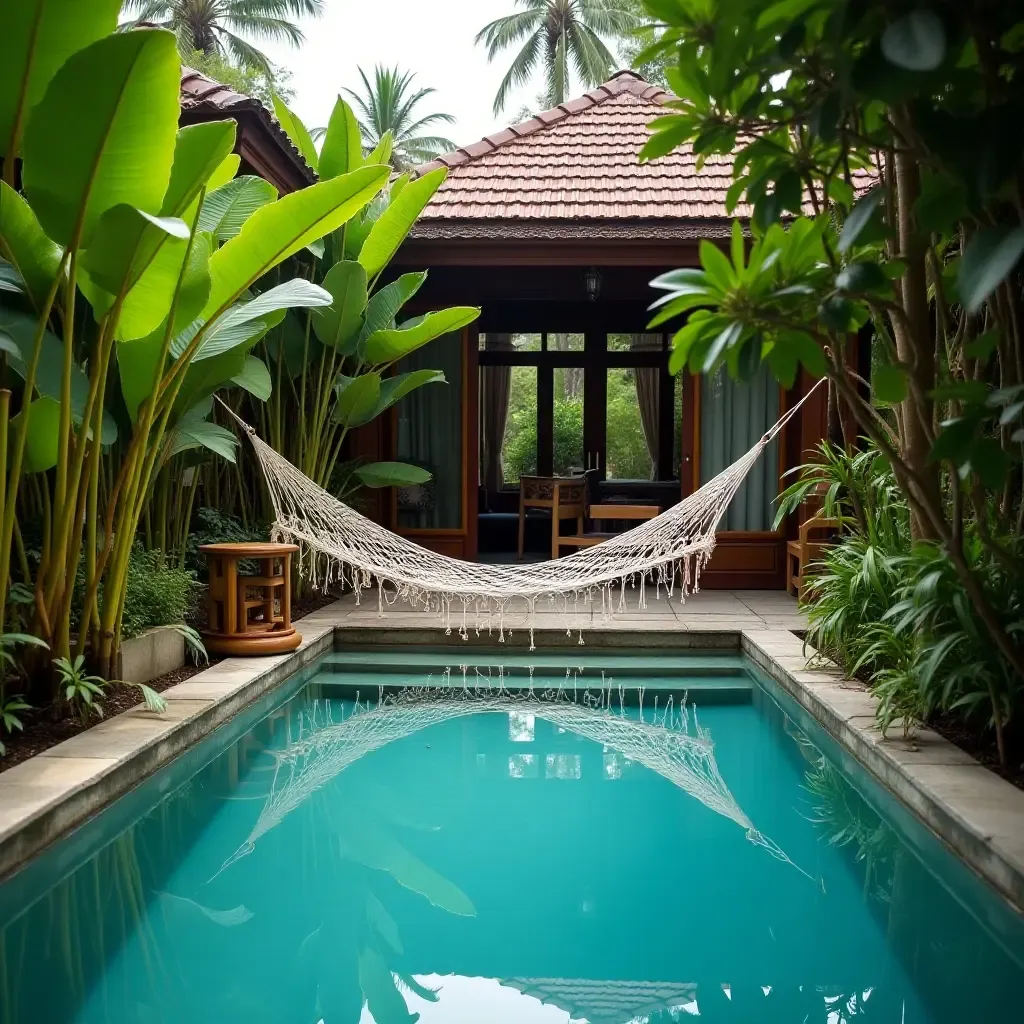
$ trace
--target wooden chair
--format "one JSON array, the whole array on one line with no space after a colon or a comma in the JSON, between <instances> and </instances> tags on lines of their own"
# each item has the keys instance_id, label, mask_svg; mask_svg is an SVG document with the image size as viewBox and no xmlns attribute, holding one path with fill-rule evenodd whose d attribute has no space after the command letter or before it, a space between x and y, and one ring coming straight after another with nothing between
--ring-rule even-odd
<instances>
[{"instance_id":1,"label":"wooden chair","mask_svg":"<svg viewBox=\"0 0 1024 1024\"><path fill-rule=\"evenodd\" d=\"M646 521L654 518L661 513L660 507L643 505L605 504L591 504L586 514L595 524L619 521ZM557 548L567 547L577 549L593 546L601 543L617 535L615 531L599 529L587 532L578 531L577 535L558 536L556 540Z\"/></svg>"},{"instance_id":2,"label":"wooden chair","mask_svg":"<svg viewBox=\"0 0 1024 1024\"><path fill-rule=\"evenodd\" d=\"M812 540L810 535L823 532L831 534L838 530L840 525L839 520L818 514L809 517L798 528L798 539L787 542L786 567L787 592L802 598L804 594L804 578L806 569L809 563L818 559L826 548L830 547L832 542L830 537Z\"/></svg>"},{"instance_id":3,"label":"wooden chair","mask_svg":"<svg viewBox=\"0 0 1024 1024\"><path fill-rule=\"evenodd\" d=\"M578 535L583 532L583 520L586 507L586 477L559 478L555 477L523 476L520 480L520 491L517 553L521 559L524 552L526 513L527 508L550 509L552 524L551 558L557 558L561 519L576 518Z\"/></svg>"}]
</instances>

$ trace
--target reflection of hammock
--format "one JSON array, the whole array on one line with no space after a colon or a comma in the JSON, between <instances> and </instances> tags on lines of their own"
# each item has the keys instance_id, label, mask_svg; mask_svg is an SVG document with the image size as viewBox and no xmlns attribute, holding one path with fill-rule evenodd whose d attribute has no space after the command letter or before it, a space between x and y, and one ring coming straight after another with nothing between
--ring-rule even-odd
<instances>
[{"instance_id":1,"label":"reflection of hammock","mask_svg":"<svg viewBox=\"0 0 1024 1024\"><path fill-rule=\"evenodd\" d=\"M620 585L619 602L623 602L627 582L640 585L640 607L645 607L645 583L652 581L659 597L663 586L671 598L678 576L681 595L697 589L699 575L714 549L716 526L758 456L808 398L810 392L759 439L749 452L688 497L657 517L603 543L549 562L509 565L472 563L432 552L362 516L310 480L246 426L267 482L275 510L274 539L288 539L303 548L302 569L315 583L348 582L356 592L377 584L379 604L400 599L439 610L450 630L454 604L457 626L465 639L469 626L502 629L510 601L524 599L531 614L538 598L560 598L562 611L587 607L599 592L604 610L612 610L612 586Z\"/></svg>"},{"instance_id":2,"label":"reflection of hammock","mask_svg":"<svg viewBox=\"0 0 1024 1024\"><path fill-rule=\"evenodd\" d=\"M719 772L709 731L698 723L696 710L670 698L651 721L627 716L620 691L618 711L612 710L612 690L509 691L500 685L483 689L453 686L408 688L392 695L381 695L376 706L357 702L351 714L336 723L331 717L332 704L326 703L328 720L314 724L313 730L278 754L279 763L269 796L247 840L225 866L254 849L254 844L341 772L367 754L432 725L482 712L531 714L616 751L659 774L715 812L728 818L745 830L748 839L782 861L793 863L776 844L758 832L731 794Z\"/></svg>"}]
</instances>

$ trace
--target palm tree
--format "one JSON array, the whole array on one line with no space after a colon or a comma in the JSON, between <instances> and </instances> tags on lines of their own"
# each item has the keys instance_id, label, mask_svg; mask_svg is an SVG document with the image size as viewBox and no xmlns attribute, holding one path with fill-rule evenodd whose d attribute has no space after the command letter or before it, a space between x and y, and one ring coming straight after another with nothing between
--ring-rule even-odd
<instances>
[{"instance_id":1,"label":"palm tree","mask_svg":"<svg viewBox=\"0 0 1024 1024\"><path fill-rule=\"evenodd\" d=\"M497 53L522 42L522 46L500 85L494 101L493 110L496 116L500 113L512 89L529 81L540 64L544 68L547 100L553 106L567 99L571 64L585 86L592 87L606 80L616 64L616 59L603 41L602 36L622 37L630 35L639 22L633 5L627 0L514 0L522 10L498 19L485 26L478 34L475 41L486 45L488 60L493 60Z\"/></svg>"},{"instance_id":2,"label":"palm tree","mask_svg":"<svg viewBox=\"0 0 1024 1024\"><path fill-rule=\"evenodd\" d=\"M268 74L272 73L271 63L265 54L243 36L273 42L283 41L298 46L305 40L294 19L304 16L319 17L323 12L324 0L124 0L121 12L131 18L120 27L130 28L145 24L167 28L175 32L183 54L197 50L209 55L226 57L239 66Z\"/></svg>"},{"instance_id":3,"label":"palm tree","mask_svg":"<svg viewBox=\"0 0 1024 1024\"><path fill-rule=\"evenodd\" d=\"M392 165L399 170L429 161L439 153L455 149L457 145L448 138L423 133L431 124L439 123L454 124L456 119L448 113L434 113L416 118L413 109L426 97L437 90L427 87L411 92L415 75L411 72L402 72L398 67L390 68L376 65L372 85L361 66L358 70L363 83L362 94L346 88L358 109L358 117L363 141L368 148L374 149L386 132L391 132L393 140Z\"/></svg>"}]
</instances>

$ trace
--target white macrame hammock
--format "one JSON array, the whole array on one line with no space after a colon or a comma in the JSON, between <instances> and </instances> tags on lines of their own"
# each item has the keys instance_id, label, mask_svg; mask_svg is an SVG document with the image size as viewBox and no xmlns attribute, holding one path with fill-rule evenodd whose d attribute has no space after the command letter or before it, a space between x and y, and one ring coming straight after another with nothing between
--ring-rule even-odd
<instances>
[{"instance_id":1,"label":"white macrame hammock","mask_svg":"<svg viewBox=\"0 0 1024 1024\"><path fill-rule=\"evenodd\" d=\"M604 678L600 689L567 673L564 684L534 688L532 669L528 688L507 688L505 674L499 670L496 681L477 672L473 678L463 665L461 682L447 669L438 684L405 688L391 695L378 688L375 703L357 698L350 711L333 701L318 702L299 720L300 736L275 755L276 765L272 785L257 820L243 844L223 863L220 872L253 851L259 840L357 761L375 751L422 730L450 720L485 713L532 715L594 742L652 770L714 812L738 824L748 841L810 878L778 845L757 829L731 793L718 768L711 733L699 723L696 708L671 696L659 703L655 692L653 712L643 713L644 689L639 690L640 714L627 712L624 687Z\"/></svg>"},{"instance_id":2,"label":"white macrame hammock","mask_svg":"<svg viewBox=\"0 0 1024 1024\"><path fill-rule=\"evenodd\" d=\"M258 436L253 428L231 413L250 437L267 483L275 513L272 539L298 544L300 571L316 586L349 585L358 599L363 590L376 587L380 612L397 601L438 612L449 634L454 624L464 640L471 630L496 630L503 642L514 602L523 602L533 650L532 618L538 602L545 599L564 615L568 630L572 615L588 614L599 596L603 614L625 609L626 586L639 588L639 608L646 608L646 588L653 583L656 598L697 593L700 574L714 550L717 527L729 504L764 448L777 436L815 389L790 409L739 459L670 509L627 532L563 558L534 563L492 564L469 562L436 553L366 518L312 481Z\"/></svg>"}]
</instances>

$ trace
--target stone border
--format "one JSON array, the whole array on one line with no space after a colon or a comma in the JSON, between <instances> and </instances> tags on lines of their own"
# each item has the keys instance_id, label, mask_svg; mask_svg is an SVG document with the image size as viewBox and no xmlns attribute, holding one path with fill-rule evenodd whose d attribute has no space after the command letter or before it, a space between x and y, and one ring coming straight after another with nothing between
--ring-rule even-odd
<instances>
[{"instance_id":1,"label":"stone border","mask_svg":"<svg viewBox=\"0 0 1024 1024\"><path fill-rule=\"evenodd\" d=\"M102 722L0 774L0 881L8 876L45 847L129 791L297 671L333 647L333 627L312 624L303 630L303 642L295 652L271 657L227 659L162 692L169 709L158 716L141 705Z\"/></svg>"},{"instance_id":2,"label":"stone border","mask_svg":"<svg viewBox=\"0 0 1024 1024\"><path fill-rule=\"evenodd\" d=\"M996 775L955 745L930 729L917 729L907 741L897 723L884 739L874 719L877 700L861 682L844 678L835 664L814 657L816 652L789 631L743 631L740 637L741 652L813 716L815 720L885 787L915 813L946 846L1020 910L1024 910L1024 792Z\"/></svg>"}]
</instances>

